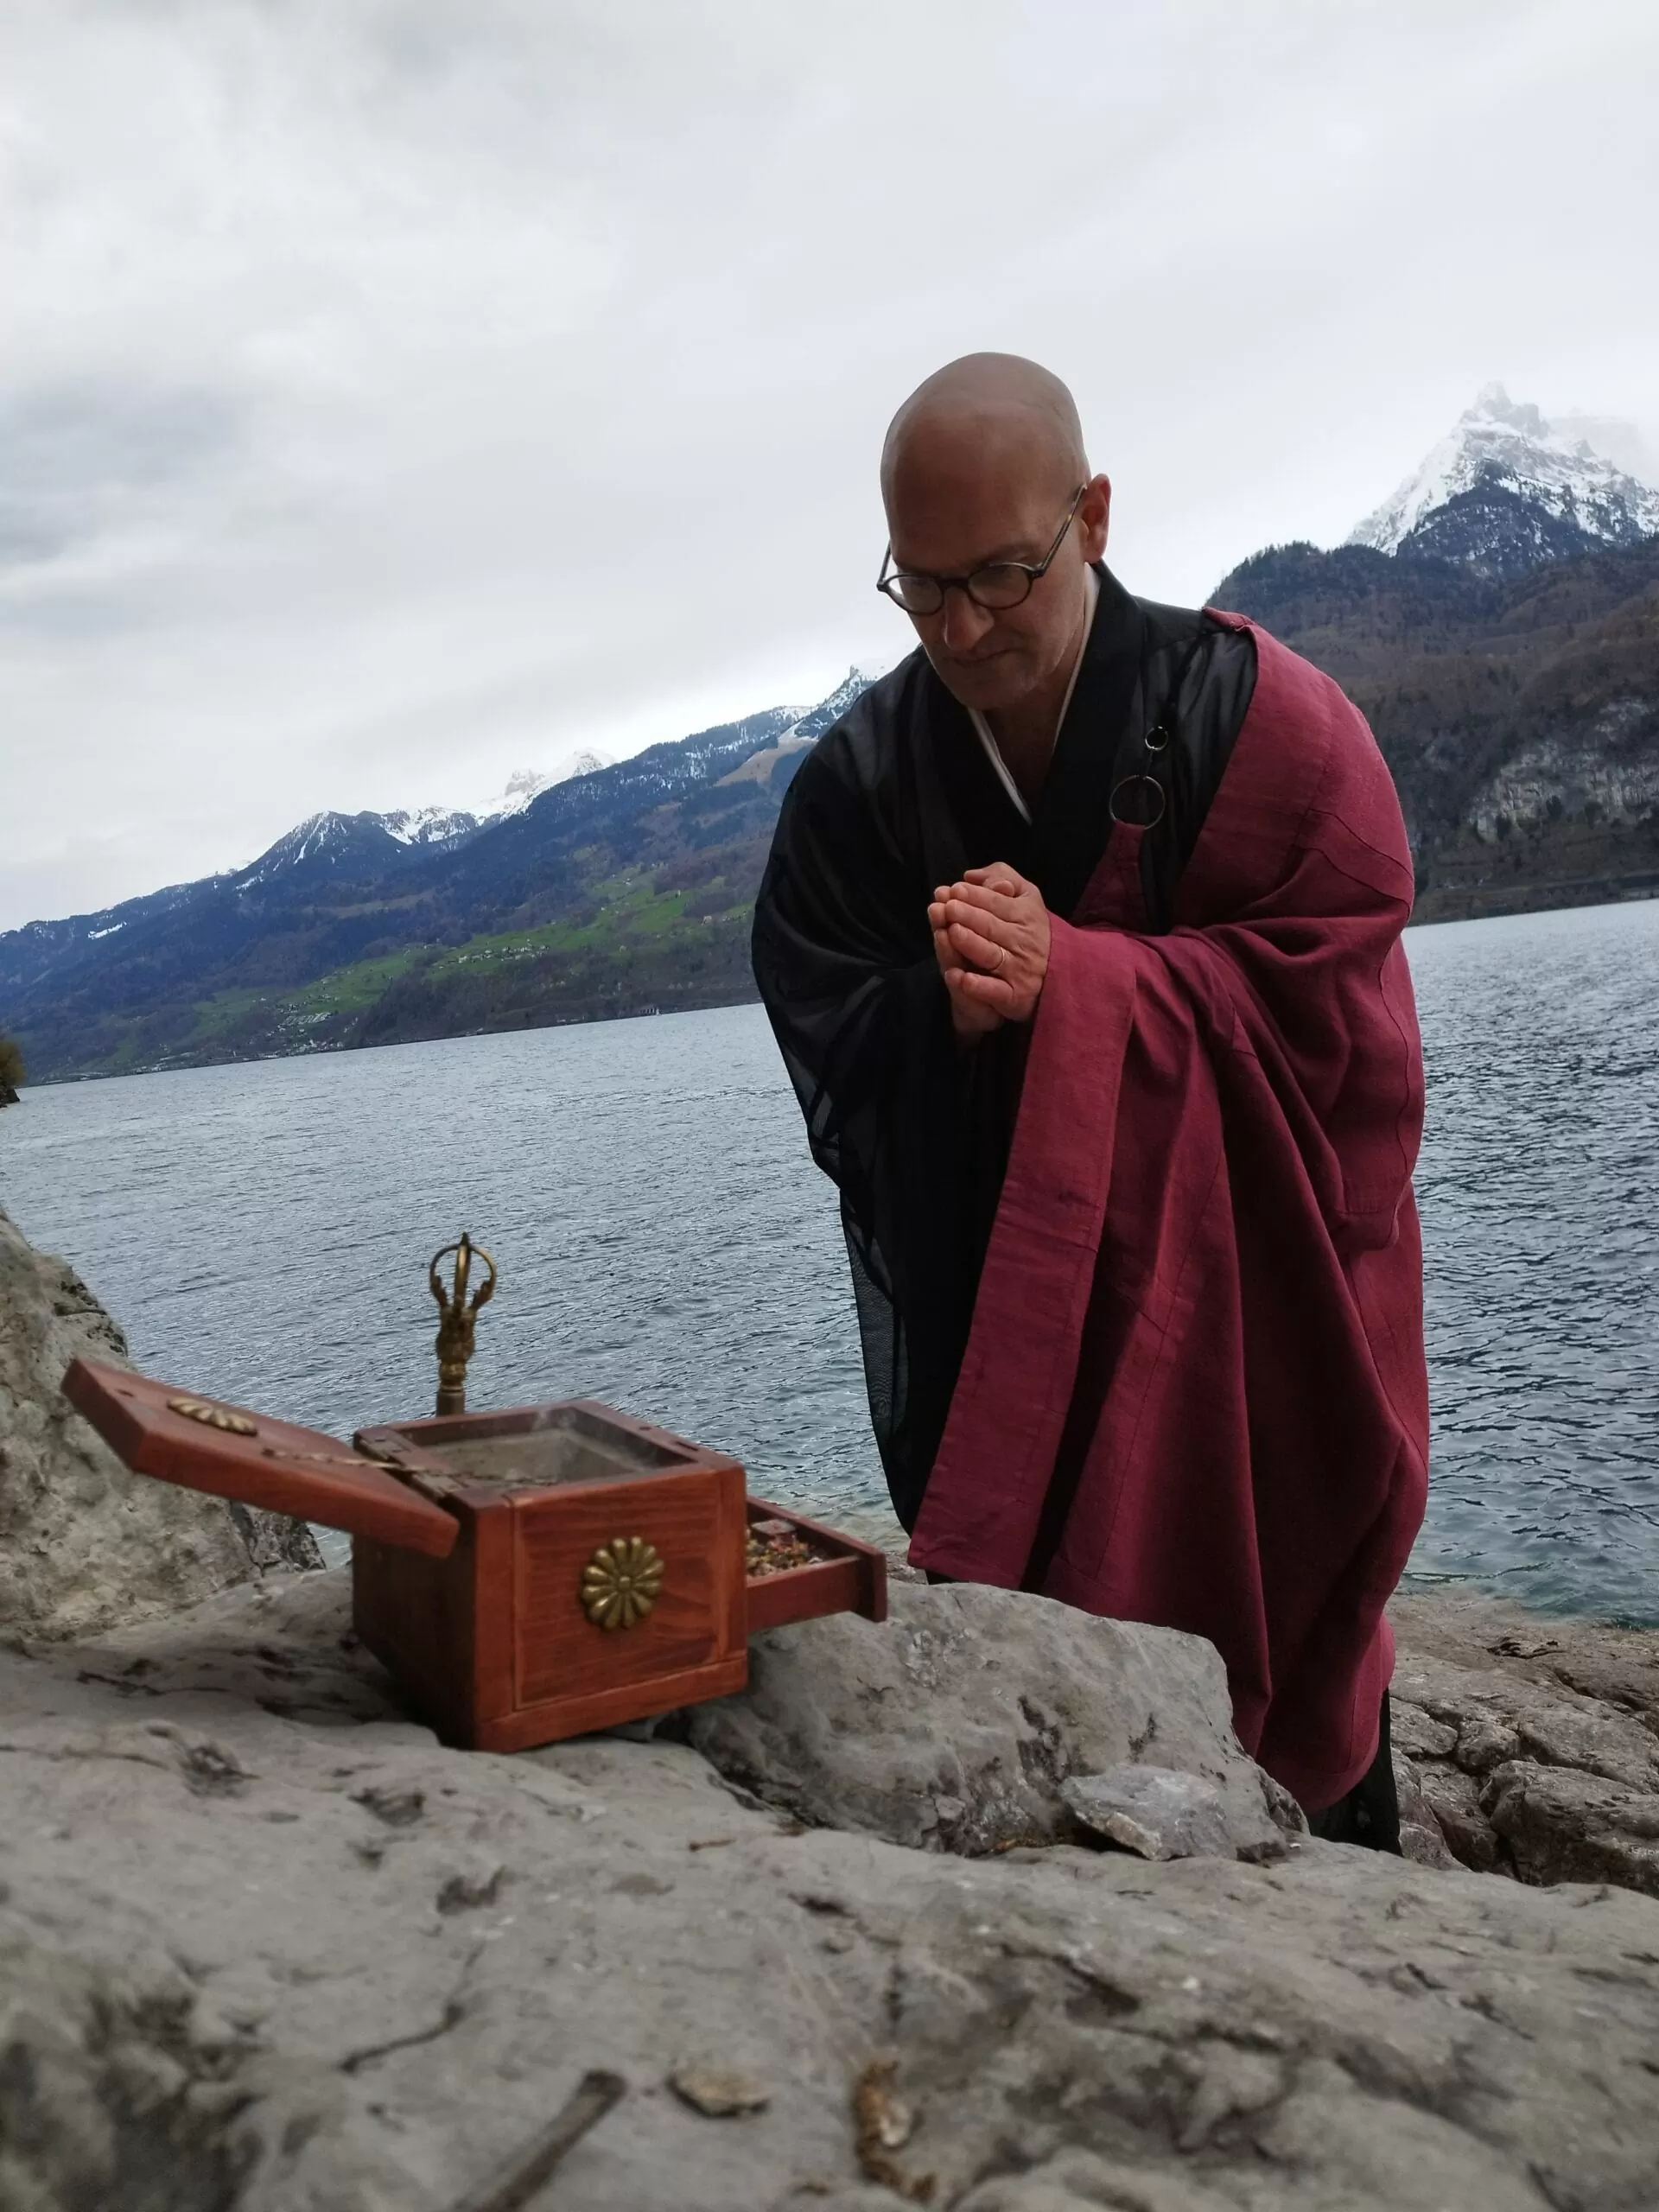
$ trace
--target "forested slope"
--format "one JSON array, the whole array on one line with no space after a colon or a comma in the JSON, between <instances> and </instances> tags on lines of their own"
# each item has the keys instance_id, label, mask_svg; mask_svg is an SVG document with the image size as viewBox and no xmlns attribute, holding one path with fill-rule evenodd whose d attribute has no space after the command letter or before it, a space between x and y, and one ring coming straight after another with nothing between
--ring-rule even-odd
<instances>
[{"instance_id":1,"label":"forested slope","mask_svg":"<svg viewBox=\"0 0 1659 2212\"><path fill-rule=\"evenodd\" d=\"M1215 602L1249 614L1336 677L1369 717L1400 789L1417 863L1420 920L1586 903L1659 892L1659 538L1541 565L1516 577L1489 579L1457 563L1349 545L1326 553L1306 544L1270 549L1235 569L1217 588Z\"/></svg>"}]
</instances>

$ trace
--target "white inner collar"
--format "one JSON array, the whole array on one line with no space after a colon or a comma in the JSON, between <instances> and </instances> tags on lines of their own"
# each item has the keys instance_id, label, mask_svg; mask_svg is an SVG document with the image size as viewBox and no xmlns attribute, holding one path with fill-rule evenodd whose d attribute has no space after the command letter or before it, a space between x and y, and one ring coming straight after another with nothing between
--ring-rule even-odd
<instances>
[{"instance_id":1,"label":"white inner collar","mask_svg":"<svg viewBox=\"0 0 1659 2212\"><path fill-rule=\"evenodd\" d=\"M1027 824L1032 821L1031 811L1003 758L985 715L979 709L969 708L969 718L989 761L1012 804ZM1098 600L1099 582L1093 567L1085 568L1087 605L1082 637L1056 725L1053 741L1057 743L1073 696L1091 631Z\"/></svg>"}]
</instances>

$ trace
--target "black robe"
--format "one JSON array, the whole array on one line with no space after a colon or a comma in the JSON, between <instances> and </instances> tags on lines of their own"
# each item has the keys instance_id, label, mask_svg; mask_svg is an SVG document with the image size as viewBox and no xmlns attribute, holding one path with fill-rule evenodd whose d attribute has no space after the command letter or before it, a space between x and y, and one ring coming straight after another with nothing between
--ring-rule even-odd
<instances>
[{"instance_id":1,"label":"black robe","mask_svg":"<svg viewBox=\"0 0 1659 2212\"><path fill-rule=\"evenodd\" d=\"M999 860L1038 884L1052 912L1070 918L1102 855L1114 816L1155 823L1141 843L1141 887L1153 930L1168 929L1176 886L1224 772L1255 682L1255 644L1199 613L1135 601L1101 567L1096 608L1069 709L1031 823L1021 818L969 720L918 650L862 695L808 755L785 798L756 907L753 957L757 981L804 1114L814 1158L840 1188L874 1427L896 1512L906 1529L914 1525L956 1383L1011 1141L1027 1033L1010 1024L966 1052L957 1046L925 911L936 887Z\"/></svg>"}]
</instances>

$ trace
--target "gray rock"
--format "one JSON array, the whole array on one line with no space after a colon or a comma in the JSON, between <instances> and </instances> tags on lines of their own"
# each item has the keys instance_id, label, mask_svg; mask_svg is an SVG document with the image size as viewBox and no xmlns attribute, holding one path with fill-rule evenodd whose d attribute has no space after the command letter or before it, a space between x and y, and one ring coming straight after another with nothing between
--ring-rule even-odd
<instances>
[{"instance_id":1,"label":"gray rock","mask_svg":"<svg viewBox=\"0 0 1659 2212\"><path fill-rule=\"evenodd\" d=\"M1534 1883L1602 1880L1659 1895L1659 1637L1573 1621L1541 1623L1512 1607L1469 1592L1399 1599L1392 1609L1400 1648L1393 1692L1395 1745L1407 1758L1417 1830L1408 1842L1421 1858L1425 1813L1463 1865Z\"/></svg>"},{"instance_id":2,"label":"gray rock","mask_svg":"<svg viewBox=\"0 0 1659 2212\"><path fill-rule=\"evenodd\" d=\"M175 1623L130 1627L88 1644L1 1651L0 2204L105 2212L451 2212L533 2145L591 2069L621 2075L627 2092L570 2150L544 2195L562 2212L712 2212L815 2204L870 2212L908 2200L976 2212L1324 2212L1326 2207L1594 2212L1659 2201L1659 2111L1649 2065L1659 2040L1659 1904L1624 1890L1522 1887L1309 1841L1276 1866L1201 1857L1161 1863L1062 1844L977 1859L893 1845L866 1826L799 1828L678 1743L594 1738L516 1758L447 1751L410 1721L350 1636L344 1575L229 1591ZM767 2088L766 2108L710 2120L668 2086L689 2065ZM1033 1624L1033 1673L1055 1697L1048 1608L1006 1598L997 1678L1020 1679L1023 1617ZM1116 1721L1088 1721L1080 1692L1066 1728L1104 1738ZM473 1903L444 1911L445 1885L470 1870Z\"/></svg>"},{"instance_id":3,"label":"gray rock","mask_svg":"<svg viewBox=\"0 0 1659 2212\"><path fill-rule=\"evenodd\" d=\"M763 2110L771 2102L771 2088L753 2076L722 2068L687 2064L676 2069L669 2076L669 2085L684 2103L708 2118L733 2118Z\"/></svg>"},{"instance_id":4,"label":"gray rock","mask_svg":"<svg viewBox=\"0 0 1659 2212\"><path fill-rule=\"evenodd\" d=\"M296 1573L318 1571L327 1564L315 1532L304 1520L247 1505L238 1501L226 1500L224 1504L244 1545L251 1567L257 1573Z\"/></svg>"},{"instance_id":5,"label":"gray rock","mask_svg":"<svg viewBox=\"0 0 1659 2212\"><path fill-rule=\"evenodd\" d=\"M1046 1599L975 1586L905 1585L891 1590L892 1618L881 1626L844 1614L753 1638L750 1686L742 1695L690 1709L677 1724L687 1740L727 1777L766 1802L810 1824L862 1828L897 1843L975 1856L1057 1840L1071 1825L1061 1788L1070 1777L1147 1763L1198 1778L1217 1791L1236 1848L1269 1856L1306 1825L1289 1799L1243 1752L1233 1733L1224 1670L1213 1645L1175 1631L1093 1618Z\"/></svg>"},{"instance_id":6,"label":"gray rock","mask_svg":"<svg viewBox=\"0 0 1659 2212\"><path fill-rule=\"evenodd\" d=\"M1487 1710L1478 1709L1462 1720L1452 1757L1465 1773L1484 1774L1496 1765L1516 1757L1520 1746L1516 1730Z\"/></svg>"},{"instance_id":7,"label":"gray rock","mask_svg":"<svg viewBox=\"0 0 1659 2212\"><path fill-rule=\"evenodd\" d=\"M1542 1620L1516 1605L1468 1591L1440 1589L1427 1593L1397 1595L1389 1609L1401 1649L1413 1659L1433 1659L1553 1692L1567 1691L1595 1700L1602 1706L1643 1721L1651 1733L1659 1733L1659 1635L1580 1620Z\"/></svg>"},{"instance_id":8,"label":"gray rock","mask_svg":"<svg viewBox=\"0 0 1659 2212\"><path fill-rule=\"evenodd\" d=\"M1201 2183L1144 2164L1101 2158L1087 2152L1065 2151L1027 2174L998 2177L975 2189L961 2202L959 2212L1083 2212L1083 2208L1112 2208L1114 2212L1236 2212L1237 2198L1221 2196Z\"/></svg>"},{"instance_id":9,"label":"gray rock","mask_svg":"<svg viewBox=\"0 0 1659 2212\"><path fill-rule=\"evenodd\" d=\"M1394 1750L1411 1758L1446 1758L1455 1753L1459 1734L1459 1727L1436 1720L1414 1705L1399 1702L1397 1693L1393 1701L1392 1737Z\"/></svg>"},{"instance_id":10,"label":"gray rock","mask_svg":"<svg viewBox=\"0 0 1659 2212\"><path fill-rule=\"evenodd\" d=\"M1165 1769L1124 1764L1099 1775L1069 1777L1061 1786L1062 1801L1083 1824L1119 1847L1151 1860L1199 1857L1262 1857L1259 1823L1254 1827L1243 1850L1236 1845L1230 1822L1226 1797L1216 1785L1197 1777ZM1286 1840L1275 1832L1273 1856L1284 1856Z\"/></svg>"},{"instance_id":11,"label":"gray rock","mask_svg":"<svg viewBox=\"0 0 1659 2212\"><path fill-rule=\"evenodd\" d=\"M78 1924L76 1889L68 1885L55 1905L47 1891L22 1906L0 1901L0 2044L8 2063L0 2072L0 2203L11 2212L67 2212L69 2207L176 2207L179 2212L219 2212L260 2158L259 2139L242 2117L239 2053L221 2043L198 2008L198 1989L146 1919L112 1897L98 1899L94 1925Z\"/></svg>"},{"instance_id":12,"label":"gray rock","mask_svg":"<svg viewBox=\"0 0 1659 2212\"><path fill-rule=\"evenodd\" d=\"M127 1347L121 1332L70 1268L34 1250L0 1211L0 1630L38 1637L88 1635L119 1622L168 1613L255 1573L262 1565L321 1567L310 1530L282 1516L239 1510L239 1522L220 1500L131 1474L60 1395L61 1376L76 1356L125 1365Z\"/></svg>"},{"instance_id":13,"label":"gray rock","mask_svg":"<svg viewBox=\"0 0 1659 2212\"><path fill-rule=\"evenodd\" d=\"M1412 1761L1396 1748L1392 1757L1400 1817L1400 1836L1402 1856L1416 1863L1448 1867L1458 1863L1447 1845L1441 1827L1424 1790L1421 1776Z\"/></svg>"},{"instance_id":14,"label":"gray rock","mask_svg":"<svg viewBox=\"0 0 1659 2212\"><path fill-rule=\"evenodd\" d=\"M1599 1776L1518 1759L1500 1766L1490 1776L1480 1801L1510 1870L1524 1881L1611 1881L1659 1897L1659 1792L1639 1790Z\"/></svg>"}]
</instances>

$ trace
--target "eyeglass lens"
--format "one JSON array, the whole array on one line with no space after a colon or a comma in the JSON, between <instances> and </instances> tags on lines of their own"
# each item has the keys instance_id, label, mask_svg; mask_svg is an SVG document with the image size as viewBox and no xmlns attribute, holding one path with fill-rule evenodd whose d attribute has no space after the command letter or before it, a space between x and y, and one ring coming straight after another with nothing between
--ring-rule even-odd
<instances>
[{"instance_id":1,"label":"eyeglass lens","mask_svg":"<svg viewBox=\"0 0 1659 2212\"><path fill-rule=\"evenodd\" d=\"M988 610L1006 609L1022 602L1030 594L1033 580L1031 569L1022 564L1000 563L976 569L965 580L965 588L972 601ZM944 592L935 577L899 574L888 579L885 588L909 613L922 614L938 613L944 603Z\"/></svg>"}]
</instances>

